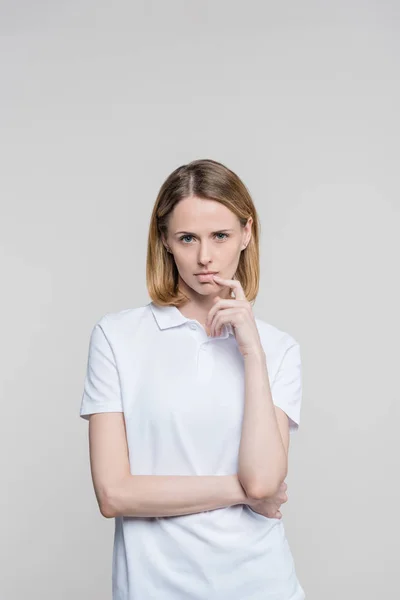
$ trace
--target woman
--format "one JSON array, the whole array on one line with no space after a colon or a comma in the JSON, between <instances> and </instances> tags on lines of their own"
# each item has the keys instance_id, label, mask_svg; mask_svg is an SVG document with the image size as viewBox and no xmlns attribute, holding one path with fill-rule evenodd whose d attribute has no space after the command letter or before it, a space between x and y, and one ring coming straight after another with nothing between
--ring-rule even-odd
<instances>
[{"instance_id":1,"label":"woman","mask_svg":"<svg viewBox=\"0 0 400 600\"><path fill-rule=\"evenodd\" d=\"M299 427L301 398L301 369L299 345L293 337L253 315L252 305L259 287L259 222L252 199L239 177L220 163L210 160L197 160L174 170L161 187L151 216L147 260L147 285L151 301L147 305L104 315L92 329L80 415L89 421L89 450L94 488L102 516L115 519L112 586L114 600L302 600L306 597L296 575L279 508L286 501L289 437Z\"/></svg>"}]
</instances>

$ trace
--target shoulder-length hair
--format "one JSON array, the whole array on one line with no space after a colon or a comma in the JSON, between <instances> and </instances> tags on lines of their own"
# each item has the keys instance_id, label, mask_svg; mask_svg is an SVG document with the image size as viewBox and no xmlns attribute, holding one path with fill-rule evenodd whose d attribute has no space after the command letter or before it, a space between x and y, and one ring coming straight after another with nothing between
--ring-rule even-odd
<instances>
[{"instance_id":1,"label":"shoulder-length hair","mask_svg":"<svg viewBox=\"0 0 400 600\"><path fill-rule=\"evenodd\" d=\"M178 307L189 299L178 287L179 274L172 254L168 252L162 240L162 234L167 238L169 216L179 201L190 196L194 196L219 202L231 210L238 218L242 227L246 226L249 216L253 218L251 239L246 248L242 250L237 269L234 277L240 281L247 300L253 303L257 295L259 286L259 244L260 222L250 194L243 182L235 173L220 163L209 159L199 159L177 168L169 175L160 188L153 210L149 228L146 265L146 280L149 296L154 303L163 306L173 305Z\"/></svg>"}]
</instances>

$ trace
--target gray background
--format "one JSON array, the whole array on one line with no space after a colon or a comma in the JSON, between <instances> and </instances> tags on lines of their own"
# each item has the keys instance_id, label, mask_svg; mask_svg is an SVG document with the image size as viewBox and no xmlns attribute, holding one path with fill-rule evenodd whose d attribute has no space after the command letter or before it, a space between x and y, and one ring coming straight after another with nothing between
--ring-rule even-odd
<instances>
[{"instance_id":1,"label":"gray background","mask_svg":"<svg viewBox=\"0 0 400 600\"><path fill-rule=\"evenodd\" d=\"M250 189L261 218L261 289L253 310L257 316L291 333L301 343L304 384L301 428L291 441L288 503L282 506L286 531L307 600L374 600L398 593L399 480L398 441L399 405L399 258L400 11L398 2L332 1L328 2L126 1L10 2L0 2L1 246L2 295L1 394L1 546L0 597L8 600L109 599L111 595L111 557L114 520L105 520L98 511L90 475L86 424L79 416L90 330L104 313L147 304L145 257L150 214L161 183L174 168L195 158L214 158L236 171Z\"/></svg>"}]
</instances>

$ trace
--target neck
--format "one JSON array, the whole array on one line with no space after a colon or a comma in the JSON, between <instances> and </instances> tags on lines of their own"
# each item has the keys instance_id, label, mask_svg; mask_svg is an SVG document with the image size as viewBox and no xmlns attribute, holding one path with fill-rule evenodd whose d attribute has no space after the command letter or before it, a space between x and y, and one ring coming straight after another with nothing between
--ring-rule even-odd
<instances>
[{"instance_id":1,"label":"neck","mask_svg":"<svg viewBox=\"0 0 400 600\"><path fill-rule=\"evenodd\" d=\"M181 279L179 285L182 291L191 299L178 309L185 317L199 321L203 326L210 310L214 304L214 298L217 296L224 299L231 299L230 290L227 286L221 287L219 285L219 291L213 294L203 295L196 293L193 289L188 287Z\"/></svg>"}]
</instances>

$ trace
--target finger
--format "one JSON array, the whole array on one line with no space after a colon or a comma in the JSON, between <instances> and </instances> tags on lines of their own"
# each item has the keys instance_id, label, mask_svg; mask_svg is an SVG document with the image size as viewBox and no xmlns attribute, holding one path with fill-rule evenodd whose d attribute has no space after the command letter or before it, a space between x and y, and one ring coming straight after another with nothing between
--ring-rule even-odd
<instances>
[{"instance_id":1,"label":"finger","mask_svg":"<svg viewBox=\"0 0 400 600\"><path fill-rule=\"evenodd\" d=\"M205 322L205 324L211 328L213 319L215 314L219 309L218 305L217 307L218 302L222 299L218 296L216 296L213 301L214 303L207 315Z\"/></svg>"},{"instance_id":2,"label":"finger","mask_svg":"<svg viewBox=\"0 0 400 600\"><path fill-rule=\"evenodd\" d=\"M239 280L233 279L229 280L223 278L218 275L213 275L213 279L218 283L216 284L229 286L234 292L235 294L235 299L239 299L243 300L246 299L242 286Z\"/></svg>"},{"instance_id":3,"label":"finger","mask_svg":"<svg viewBox=\"0 0 400 600\"><path fill-rule=\"evenodd\" d=\"M209 311L206 319L205 324L211 327L214 317L218 311L222 310L226 310L229 308L233 308L236 310L239 306L237 299L233 300L223 299L218 296L214 297L214 303Z\"/></svg>"},{"instance_id":4,"label":"finger","mask_svg":"<svg viewBox=\"0 0 400 600\"><path fill-rule=\"evenodd\" d=\"M232 309L222 309L217 312L211 322L210 325L212 333L219 336L224 324L231 323L234 327L233 322L237 311L236 307Z\"/></svg>"}]
</instances>

